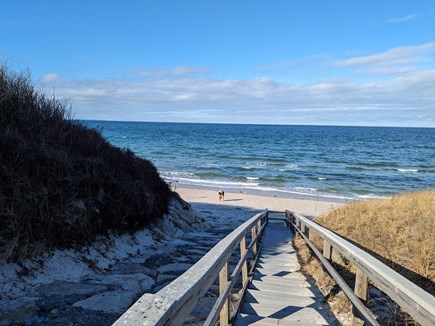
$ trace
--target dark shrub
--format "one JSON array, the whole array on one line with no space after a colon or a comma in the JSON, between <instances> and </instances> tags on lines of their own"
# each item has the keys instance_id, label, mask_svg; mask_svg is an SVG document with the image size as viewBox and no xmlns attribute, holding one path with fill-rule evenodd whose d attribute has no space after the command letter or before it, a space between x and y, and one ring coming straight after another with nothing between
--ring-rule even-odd
<instances>
[{"instance_id":1,"label":"dark shrub","mask_svg":"<svg viewBox=\"0 0 435 326\"><path fill-rule=\"evenodd\" d=\"M136 157L132 152L113 147L101 135L98 131L87 128L69 117L69 110L66 104L42 94L34 89L27 75L11 73L6 67L0 67L0 253L2 259L15 260L22 257L28 257L54 247L65 248L78 244L90 243L96 235L105 234L109 230L120 232L130 232L142 228L152 221L161 217L167 210L169 198L171 193L167 184L161 179L152 163L146 160Z\"/></svg>"}]
</instances>

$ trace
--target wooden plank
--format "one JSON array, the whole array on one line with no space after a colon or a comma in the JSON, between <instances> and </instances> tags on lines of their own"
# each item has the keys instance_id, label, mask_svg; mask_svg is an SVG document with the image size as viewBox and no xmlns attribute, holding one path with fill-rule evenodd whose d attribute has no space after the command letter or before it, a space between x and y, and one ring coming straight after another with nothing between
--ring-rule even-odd
<instances>
[{"instance_id":1,"label":"wooden plank","mask_svg":"<svg viewBox=\"0 0 435 326\"><path fill-rule=\"evenodd\" d=\"M278 293L248 289L245 295L244 300L246 302L252 303L275 302L284 302L290 305L303 307L310 306L316 304L318 297L310 297L281 292L277 294Z\"/></svg>"},{"instance_id":2,"label":"wooden plank","mask_svg":"<svg viewBox=\"0 0 435 326\"><path fill-rule=\"evenodd\" d=\"M361 300L364 304L366 303L368 296L368 279L366 275L359 269L357 269L356 276L354 292ZM356 326L357 325L364 325L364 321L358 310L353 308L352 306L353 315L353 319L352 324Z\"/></svg>"},{"instance_id":3,"label":"wooden plank","mask_svg":"<svg viewBox=\"0 0 435 326\"><path fill-rule=\"evenodd\" d=\"M261 305L257 304L253 304L247 303L242 308L242 313L247 314L255 315L263 317L268 317L272 316L277 319L288 321L295 321L307 323L328 325L331 323L326 319L329 317L332 321L333 317L332 316L324 316L317 310L313 308L308 308L294 307L290 306L285 308L280 309L270 308L266 308ZM325 311L327 310L325 307Z\"/></svg>"},{"instance_id":4,"label":"wooden plank","mask_svg":"<svg viewBox=\"0 0 435 326\"><path fill-rule=\"evenodd\" d=\"M268 250L266 249L262 251L260 257L263 258L273 258L278 256L282 257L286 257L290 258L295 256L296 251L288 249L287 244L286 242L285 244L278 246L272 248L274 249ZM266 248L270 246L272 246L266 242L263 242Z\"/></svg>"},{"instance_id":5,"label":"wooden plank","mask_svg":"<svg viewBox=\"0 0 435 326\"><path fill-rule=\"evenodd\" d=\"M286 278L280 275L264 275L258 274L254 275L252 280L267 282L286 283L291 284L292 282L301 281L307 281L307 280L303 274L299 272L298 272L291 273L295 275L299 274L299 277Z\"/></svg>"},{"instance_id":6,"label":"wooden plank","mask_svg":"<svg viewBox=\"0 0 435 326\"><path fill-rule=\"evenodd\" d=\"M294 263L298 262L298 259L296 255L292 254L283 253L283 254L274 255L268 256L267 257L264 255L260 256L259 261L260 262L268 263L271 262L290 262Z\"/></svg>"},{"instance_id":7,"label":"wooden plank","mask_svg":"<svg viewBox=\"0 0 435 326\"><path fill-rule=\"evenodd\" d=\"M288 266L287 267L284 271L283 269L277 271L275 268L255 268L255 272L257 272L263 275L271 275L289 273L296 272L300 270L300 266L296 266L292 267Z\"/></svg>"},{"instance_id":8,"label":"wooden plank","mask_svg":"<svg viewBox=\"0 0 435 326\"><path fill-rule=\"evenodd\" d=\"M332 248L331 244L325 239L324 238L323 245L323 255L326 259L331 260Z\"/></svg>"},{"instance_id":9,"label":"wooden plank","mask_svg":"<svg viewBox=\"0 0 435 326\"><path fill-rule=\"evenodd\" d=\"M279 311L287 309L291 309L295 311L301 310L301 308L311 308L322 311L322 310L329 311L329 310L325 304L319 301L315 301L312 303L307 305L307 302L314 299L301 296L298 297L294 296L293 300L285 301L278 301L274 300L260 299L260 301L256 300L253 302L246 300L244 304L248 304L251 306L261 307L261 309Z\"/></svg>"},{"instance_id":10,"label":"wooden plank","mask_svg":"<svg viewBox=\"0 0 435 326\"><path fill-rule=\"evenodd\" d=\"M280 319L268 317L263 317L255 315L243 314L237 315L234 325L237 326L245 326L249 325L260 326L293 326L296 324L299 326L308 326L317 325L312 323L313 322L308 323L292 321L288 321ZM322 324L317 324L318 326Z\"/></svg>"},{"instance_id":11,"label":"wooden plank","mask_svg":"<svg viewBox=\"0 0 435 326\"><path fill-rule=\"evenodd\" d=\"M357 269L356 275L355 290L355 294L364 302L366 302L368 297L368 279L366 275L359 269Z\"/></svg>"},{"instance_id":12,"label":"wooden plank","mask_svg":"<svg viewBox=\"0 0 435 326\"><path fill-rule=\"evenodd\" d=\"M256 273L253 278L254 280L257 279L261 279L271 277L279 277L279 279L286 280L287 278L294 279L299 279L306 280L306 278L301 272L297 271L295 272L282 273L276 276L277 275L263 275L259 273Z\"/></svg>"},{"instance_id":13,"label":"wooden plank","mask_svg":"<svg viewBox=\"0 0 435 326\"><path fill-rule=\"evenodd\" d=\"M253 242L255 238L256 240L257 235L256 228L254 225L251 230L251 236L253 240L252 240ZM255 242L252 249L252 251L254 256L258 255L257 254L257 246Z\"/></svg>"},{"instance_id":14,"label":"wooden plank","mask_svg":"<svg viewBox=\"0 0 435 326\"><path fill-rule=\"evenodd\" d=\"M227 261L222 268L219 274L219 285L220 295L224 295L225 289L227 285L228 281L228 277L229 265ZM228 295L225 300L225 302L220 312L220 325L222 326L226 326L228 325L229 317L229 302Z\"/></svg>"},{"instance_id":15,"label":"wooden plank","mask_svg":"<svg viewBox=\"0 0 435 326\"><path fill-rule=\"evenodd\" d=\"M279 286L300 286L311 287L311 284L305 279L289 278L285 278L277 276L266 276L259 278L254 277L251 283L255 285L259 282L266 284L274 285Z\"/></svg>"},{"instance_id":16,"label":"wooden plank","mask_svg":"<svg viewBox=\"0 0 435 326\"><path fill-rule=\"evenodd\" d=\"M270 269L272 268L278 270L281 268L281 269L285 269L287 267L292 268L292 267L296 268L300 268L300 266L299 262L289 262L286 260L282 261L270 261L267 263L258 263L257 265L258 267L256 268Z\"/></svg>"},{"instance_id":17,"label":"wooden plank","mask_svg":"<svg viewBox=\"0 0 435 326\"><path fill-rule=\"evenodd\" d=\"M253 284L249 284L247 288L251 289L270 292L281 293L284 291L291 294L298 295L302 295L308 297L318 297L319 295L320 294L314 292L310 289L302 286L282 287L259 283L255 285Z\"/></svg>"},{"instance_id":18,"label":"wooden plank","mask_svg":"<svg viewBox=\"0 0 435 326\"><path fill-rule=\"evenodd\" d=\"M247 264L246 260L243 264L242 271L242 284L245 285L248 281L248 275ZM246 251L246 236L244 235L241 240L240 243L240 248L241 256L245 255Z\"/></svg>"}]
</instances>

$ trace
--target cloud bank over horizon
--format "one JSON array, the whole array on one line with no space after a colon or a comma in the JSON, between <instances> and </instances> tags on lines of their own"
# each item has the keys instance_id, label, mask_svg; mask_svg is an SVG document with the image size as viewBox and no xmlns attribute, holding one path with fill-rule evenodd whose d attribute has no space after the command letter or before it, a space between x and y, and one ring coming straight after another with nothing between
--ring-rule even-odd
<instances>
[{"instance_id":1,"label":"cloud bank over horizon","mask_svg":"<svg viewBox=\"0 0 435 326\"><path fill-rule=\"evenodd\" d=\"M76 118L83 119L191 122L294 124L376 125L391 126L419 126L435 127L435 42L417 45L392 48L382 52L337 59L320 55L298 60L298 70L305 65L308 71L312 63L330 71L330 75L322 78L315 76L304 82L288 80L268 74L268 67L275 69L281 64L267 63L250 78L239 79L219 78L211 68L184 65L158 69L145 67L127 68L119 76L96 79L66 79L54 71L40 77L42 89L54 89L55 95L71 101ZM285 70L292 72L292 64L287 61Z\"/></svg>"}]
</instances>

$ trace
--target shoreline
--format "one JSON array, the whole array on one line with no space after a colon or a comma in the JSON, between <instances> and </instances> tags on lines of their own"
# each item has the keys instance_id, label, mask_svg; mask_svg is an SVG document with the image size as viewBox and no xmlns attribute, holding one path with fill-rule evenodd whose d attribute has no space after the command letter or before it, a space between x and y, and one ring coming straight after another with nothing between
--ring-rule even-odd
<instances>
[{"instance_id":1,"label":"shoreline","mask_svg":"<svg viewBox=\"0 0 435 326\"><path fill-rule=\"evenodd\" d=\"M178 188L197 189L218 191L223 189L224 191L234 193L242 193L261 196L272 197L276 197L290 199L294 199L309 200L329 202L346 203L350 203L358 201L382 199L388 198L391 196L365 195L360 195L360 196L349 194L343 194L337 193L336 195L322 192L309 193L301 191L272 188L265 188L249 187L245 186L241 187L216 184L217 185L209 184L200 184L202 183L194 184L188 183L175 179L162 178L175 190Z\"/></svg>"},{"instance_id":2,"label":"shoreline","mask_svg":"<svg viewBox=\"0 0 435 326\"><path fill-rule=\"evenodd\" d=\"M236 187L226 186L224 187L216 185L203 185L199 184L195 185L181 182L177 180L166 180L175 191L179 188L188 189L207 190L218 191L223 189L225 192L246 194L264 197L275 197L287 199L291 199L310 200L327 202L342 203L346 204L362 200L366 200L365 198L361 198L329 195L325 193L315 193L311 194L302 192L275 189L273 188L267 189L244 187ZM387 197L374 197L369 199L382 199Z\"/></svg>"},{"instance_id":3,"label":"shoreline","mask_svg":"<svg viewBox=\"0 0 435 326\"><path fill-rule=\"evenodd\" d=\"M242 191L234 191L234 189L224 189L225 193L225 199L219 202L218 190L198 187L187 187L185 185L177 187L174 191L178 193L182 199L190 203L210 205L214 205L234 207L234 209L239 209L242 207L260 211L266 209L273 211L283 211L287 209L291 210L311 218L314 218L324 213L326 213L345 204L350 202L327 200L324 197L322 200L305 196L298 198L287 196L281 196L271 193L266 194L262 193L250 193Z\"/></svg>"}]
</instances>

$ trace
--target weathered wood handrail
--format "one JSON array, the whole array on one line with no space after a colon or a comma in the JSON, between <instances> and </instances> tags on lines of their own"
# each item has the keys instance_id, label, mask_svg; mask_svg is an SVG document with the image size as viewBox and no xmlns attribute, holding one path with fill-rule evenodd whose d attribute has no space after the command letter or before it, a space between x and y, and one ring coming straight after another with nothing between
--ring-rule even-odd
<instances>
[{"instance_id":1,"label":"weathered wood handrail","mask_svg":"<svg viewBox=\"0 0 435 326\"><path fill-rule=\"evenodd\" d=\"M298 214L286 210L286 216L289 224L294 233L297 232L304 238L315 253L349 298L358 312L358 317L370 324L377 324L370 315L368 315L365 307L360 300L367 300L367 294L368 280L372 281L374 285L384 292L414 318L420 325L435 325L435 298L431 295L366 252L327 229L308 219ZM328 261L337 253L339 253L357 267L355 291L353 292ZM323 249L323 254L318 250L310 240L314 233L324 240Z\"/></svg>"},{"instance_id":2,"label":"weathered wood handrail","mask_svg":"<svg viewBox=\"0 0 435 326\"><path fill-rule=\"evenodd\" d=\"M185 319L195 307L201 297L202 298L219 275L220 283L220 295L206 322L211 324L217 320L220 314L221 325L228 325L229 315L228 298L236 282L236 278L242 271L243 290L248 285L247 259L250 253L256 246L258 240L262 237L269 212L265 210L245 222L217 244L203 257L199 261L183 274L165 287L155 294L145 294L124 313L113 325L119 326L132 325L182 325ZM234 251L239 245L241 250L241 257L229 281L228 279L228 262ZM256 229L255 234L251 230L253 237L248 247L246 247L246 235L249 229Z\"/></svg>"}]
</instances>

